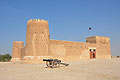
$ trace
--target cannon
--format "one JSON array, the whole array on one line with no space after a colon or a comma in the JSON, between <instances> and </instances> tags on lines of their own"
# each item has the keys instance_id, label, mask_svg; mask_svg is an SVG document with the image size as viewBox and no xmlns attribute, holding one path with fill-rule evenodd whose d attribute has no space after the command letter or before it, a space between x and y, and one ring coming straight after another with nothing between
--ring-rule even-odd
<instances>
[{"instance_id":1,"label":"cannon","mask_svg":"<svg viewBox=\"0 0 120 80\"><path fill-rule=\"evenodd\" d=\"M60 67L60 63L62 65L69 66L69 64L63 63L61 63L61 61L62 60L54 59L43 59L43 61L46 61L47 68L59 68Z\"/></svg>"}]
</instances>

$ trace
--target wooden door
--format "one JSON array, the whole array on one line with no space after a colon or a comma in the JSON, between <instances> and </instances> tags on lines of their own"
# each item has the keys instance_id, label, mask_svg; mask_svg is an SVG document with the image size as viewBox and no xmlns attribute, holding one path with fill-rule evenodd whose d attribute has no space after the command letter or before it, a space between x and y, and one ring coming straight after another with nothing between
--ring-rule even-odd
<instances>
[{"instance_id":1,"label":"wooden door","mask_svg":"<svg viewBox=\"0 0 120 80\"><path fill-rule=\"evenodd\" d=\"M96 51L97 50L93 49L88 50L90 51L90 59L96 58Z\"/></svg>"}]
</instances>

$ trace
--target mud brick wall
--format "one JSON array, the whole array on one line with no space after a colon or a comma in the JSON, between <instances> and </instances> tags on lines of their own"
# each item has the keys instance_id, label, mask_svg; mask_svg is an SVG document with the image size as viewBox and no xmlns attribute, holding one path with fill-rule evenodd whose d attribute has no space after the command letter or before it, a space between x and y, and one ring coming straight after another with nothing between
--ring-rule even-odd
<instances>
[{"instance_id":1,"label":"mud brick wall","mask_svg":"<svg viewBox=\"0 0 120 80\"><path fill-rule=\"evenodd\" d=\"M86 59L90 59L89 52L89 48L92 47L96 47L96 45L95 44L87 43L80 42L66 41L54 40L50 40L50 52L51 56L56 57L54 58L59 58L63 60L73 60Z\"/></svg>"},{"instance_id":2,"label":"mud brick wall","mask_svg":"<svg viewBox=\"0 0 120 80\"><path fill-rule=\"evenodd\" d=\"M110 38L106 37L98 36L94 36L96 37L90 37L86 39L86 42L89 43L95 43L96 45L97 50L96 51L96 58L99 59L110 59L111 57L111 53L110 42Z\"/></svg>"},{"instance_id":3,"label":"mud brick wall","mask_svg":"<svg viewBox=\"0 0 120 80\"><path fill-rule=\"evenodd\" d=\"M22 60L22 55L24 55L24 42L20 41L17 41L13 42L12 55L12 61L18 60Z\"/></svg>"},{"instance_id":4,"label":"mud brick wall","mask_svg":"<svg viewBox=\"0 0 120 80\"><path fill-rule=\"evenodd\" d=\"M41 19L35 20L34 19L29 21L28 21L27 25L26 40L25 55L26 56L45 56L49 55L49 29L48 22L44 20L39 20Z\"/></svg>"}]
</instances>

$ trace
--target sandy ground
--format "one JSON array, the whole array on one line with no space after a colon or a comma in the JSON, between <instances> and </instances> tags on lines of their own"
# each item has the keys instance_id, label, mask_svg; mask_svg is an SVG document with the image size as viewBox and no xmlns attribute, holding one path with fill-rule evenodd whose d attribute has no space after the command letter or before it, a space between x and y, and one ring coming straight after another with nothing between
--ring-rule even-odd
<instances>
[{"instance_id":1,"label":"sandy ground","mask_svg":"<svg viewBox=\"0 0 120 80\"><path fill-rule=\"evenodd\" d=\"M70 66L66 67L62 67L54 69L46 68L45 69L46 65L44 64L14 64L9 62L5 63L0 63L0 80L120 80L120 58L113 58L115 59L103 60L94 60L96 59L89 60L83 60L72 62L73 61L69 62L66 62L70 64Z\"/></svg>"}]
</instances>

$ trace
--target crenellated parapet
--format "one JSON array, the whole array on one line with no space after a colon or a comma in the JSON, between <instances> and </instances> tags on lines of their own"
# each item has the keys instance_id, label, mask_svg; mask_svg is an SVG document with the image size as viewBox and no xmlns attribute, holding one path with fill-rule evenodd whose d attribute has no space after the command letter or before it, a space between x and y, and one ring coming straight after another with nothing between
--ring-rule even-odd
<instances>
[{"instance_id":1,"label":"crenellated parapet","mask_svg":"<svg viewBox=\"0 0 120 80\"><path fill-rule=\"evenodd\" d=\"M35 22L36 23L47 23L48 25L48 21L41 19L30 19L27 23L27 24Z\"/></svg>"}]
</instances>

